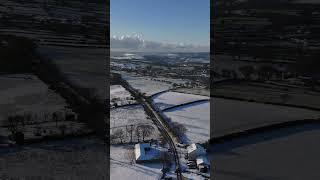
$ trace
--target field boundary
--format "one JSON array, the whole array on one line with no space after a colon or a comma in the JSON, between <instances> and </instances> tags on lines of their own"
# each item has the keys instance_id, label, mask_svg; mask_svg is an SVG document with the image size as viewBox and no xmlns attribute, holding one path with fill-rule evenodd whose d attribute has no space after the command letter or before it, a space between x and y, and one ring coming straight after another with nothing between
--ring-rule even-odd
<instances>
[{"instance_id":1,"label":"field boundary","mask_svg":"<svg viewBox=\"0 0 320 180\"><path fill-rule=\"evenodd\" d=\"M190 102L184 103L170 107L166 108L160 111L164 112L172 109L174 109L180 107L194 104L204 102L210 102L210 99L200 99L202 100L198 100Z\"/></svg>"},{"instance_id":2,"label":"field boundary","mask_svg":"<svg viewBox=\"0 0 320 180\"><path fill-rule=\"evenodd\" d=\"M256 103L265 104L281 106L291 107L298 108L306 109L311 110L320 111L320 108L317 108L309 106L299 105L283 103L267 102L260 101L252 99L249 99L237 97L233 97L222 95L214 95L212 93L210 97L220 98L234 100L249 102Z\"/></svg>"},{"instance_id":3,"label":"field boundary","mask_svg":"<svg viewBox=\"0 0 320 180\"><path fill-rule=\"evenodd\" d=\"M267 125L260 127L244 130L239 131L216 137L214 137L209 140L210 144L218 144L222 143L236 139L247 137L253 135L261 134L264 133L275 130L284 128L293 127L304 125L315 124L320 124L320 119L303 119L301 120L296 120L283 122Z\"/></svg>"}]
</instances>

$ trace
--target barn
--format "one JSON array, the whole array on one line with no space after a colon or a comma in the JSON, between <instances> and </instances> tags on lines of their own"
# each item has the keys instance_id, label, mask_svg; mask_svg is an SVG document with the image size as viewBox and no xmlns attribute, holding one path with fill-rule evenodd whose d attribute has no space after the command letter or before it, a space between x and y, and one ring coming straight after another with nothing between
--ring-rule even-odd
<instances>
[{"instance_id":1,"label":"barn","mask_svg":"<svg viewBox=\"0 0 320 180\"><path fill-rule=\"evenodd\" d=\"M159 161L160 159L160 150L155 147L150 145L150 143L140 143L135 145L135 157L136 163L151 162Z\"/></svg>"},{"instance_id":2,"label":"barn","mask_svg":"<svg viewBox=\"0 0 320 180\"><path fill-rule=\"evenodd\" d=\"M204 155L206 155L206 150L199 144L194 143L192 144L187 147L188 159L191 160L196 160L197 158L198 157Z\"/></svg>"}]
</instances>

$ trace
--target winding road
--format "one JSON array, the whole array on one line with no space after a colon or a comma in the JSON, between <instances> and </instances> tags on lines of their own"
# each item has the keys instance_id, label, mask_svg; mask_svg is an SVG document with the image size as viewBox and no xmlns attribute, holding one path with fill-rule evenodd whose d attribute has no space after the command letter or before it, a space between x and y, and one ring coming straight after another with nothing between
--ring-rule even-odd
<instances>
[{"instance_id":1,"label":"winding road","mask_svg":"<svg viewBox=\"0 0 320 180\"><path fill-rule=\"evenodd\" d=\"M182 180L183 178L181 171L179 159L179 155L175 144L179 142L177 138L172 134L170 129L166 122L163 118L156 110L152 105L151 100L150 100L142 95L128 83L124 80L121 80L120 84L134 96L136 100L142 104L146 112L151 118L161 133L168 143L173 154L174 155L176 170L177 180Z\"/></svg>"}]
</instances>

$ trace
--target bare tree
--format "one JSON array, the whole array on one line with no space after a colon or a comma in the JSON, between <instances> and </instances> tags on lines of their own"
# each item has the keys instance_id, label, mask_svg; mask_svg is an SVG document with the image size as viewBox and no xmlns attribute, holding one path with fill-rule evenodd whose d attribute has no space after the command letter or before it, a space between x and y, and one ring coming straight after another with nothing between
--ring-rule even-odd
<instances>
[{"instance_id":1,"label":"bare tree","mask_svg":"<svg viewBox=\"0 0 320 180\"><path fill-rule=\"evenodd\" d=\"M154 127L150 125L145 124L147 125L141 125L137 127L141 129L141 132L142 136L144 142L145 140L145 138L150 136L154 130Z\"/></svg>"},{"instance_id":2,"label":"bare tree","mask_svg":"<svg viewBox=\"0 0 320 180\"><path fill-rule=\"evenodd\" d=\"M114 134L111 134L110 137L110 143L115 143L115 142L117 138Z\"/></svg>"},{"instance_id":3,"label":"bare tree","mask_svg":"<svg viewBox=\"0 0 320 180\"><path fill-rule=\"evenodd\" d=\"M253 66L247 65L245 66L243 66L239 68L239 70L243 75L246 80L250 80L251 75L255 72L255 70Z\"/></svg>"},{"instance_id":4,"label":"bare tree","mask_svg":"<svg viewBox=\"0 0 320 180\"><path fill-rule=\"evenodd\" d=\"M37 125L34 130L33 132L35 136L41 136L42 135L41 131L41 127L38 125Z\"/></svg>"},{"instance_id":5,"label":"bare tree","mask_svg":"<svg viewBox=\"0 0 320 180\"><path fill-rule=\"evenodd\" d=\"M121 143L123 143L123 142L125 135L122 129L119 129L115 130L115 131L113 135L117 138L119 138Z\"/></svg>"},{"instance_id":6,"label":"bare tree","mask_svg":"<svg viewBox=\"0 0 320 180\"><path fill-rule=\"evenodd\" d=\"M52 116L52 120L56 122L56 127L58 127L58 120L59 120L57 112L54 112L50 115Z\"/></svg>"},{"instance_id":7,"label":"bare tree","mask_svg":"<svg viewBox=\"0 0 320 180\"><path fill-rule=\"evenodd\" d=\"M47 112L44 112L43 115L44 121L48 121L50 116L51 115Z\"/></svg>"},{"instance_id":8,"label":"bare tree","mask_svg":"<svg viewBox=\"0 0 320 180\"><path fill-rule=\"evenodd\" d=\"M133 133L133 125L129 125L129 126L130 127L126 126L126 132L128 132L130 136L130 143L132 143Z\"/></svg>"},{"instance_id":9,"label":"bare tree","mask_svg":"<svg viewBox=\"0 0 320 180\"><path fill-rule=\"evenodd\" d=\"M159 139L160 145L164 146L167 142L167 141L161 133Z\"/></svg>"},{"instance_id":10,"label":"bare tree","mask_svg":"<svg viewBox=\"0 0 320 180\"><path fill-rule=\"evenodd\" d=\"M24 112L23 116L24 118L24 122L22 123L29 124L30 124L32 119L32 113L30 112Z\"/></svg>"},{"instance_id":11,"label":"bare tree","mask_svg":"<svg viewBox=\"0 0 320 180\"><path fill-rule=\"evenodd\" d=\"M136 137L137 135L138 142L140 142L140 138L142 135L142 131L140 127L138 127L140 126L136 127L135 132Z\"/></svg>"},{"instance_id":12,"label":"bare tree","mask_svg":"<svg viewBox=\"0 0 320 180\"><path fill-rule=\"evenodd\" d=\"M6 124L8 129L11 133L12 138L18 143L18 144L23 143L24 139L24 127L25 123L24 122L25 118L23 116L19 115L11 115L13 116L8 116L7 121L6 119Z\"/></svg>"},{"instance_id":13,"label":"bare tree","mask_svg":"<svg viewBox=\"0 0 320 180\"><path fill-rule=\"evenodd\" d=\"M174 133L178 136L181 137L187 130L187 128L182 124L176 122L172 122L172 127L174 128L172 128Z\"/></svg>"},{"instance_id":14,"label":"bare tree","mask_svg":"<svg viewBox=\"0 0 320 180\"><path fill-rule=\"evenodd\" d=\"M59 130L60 130L62 136L64 136L67 128L68 127L64 124L63 124L59 126Z\"/></svg>"}]
</instances>

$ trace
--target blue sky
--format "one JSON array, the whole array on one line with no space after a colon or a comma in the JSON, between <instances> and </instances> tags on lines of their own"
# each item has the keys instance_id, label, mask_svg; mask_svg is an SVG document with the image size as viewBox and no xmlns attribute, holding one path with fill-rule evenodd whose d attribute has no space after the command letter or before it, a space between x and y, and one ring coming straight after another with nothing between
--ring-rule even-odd
<instances>
[{"instance_id":1,"label":"blue sky","mask_svg":"<svg viewBox=\"0 0 320 180\"><path fill-rule=\"evenodd\" d=\"M117 36L119 37L125 35L141 34L143 40L161 43L170 43L172 44L181 43L204 46L209 46L210 36L210 0L111 0L111 36Z\"/></svg>"}]
</instances>

